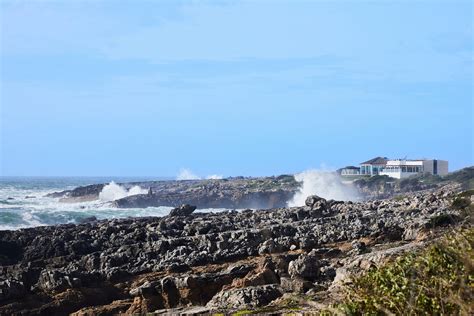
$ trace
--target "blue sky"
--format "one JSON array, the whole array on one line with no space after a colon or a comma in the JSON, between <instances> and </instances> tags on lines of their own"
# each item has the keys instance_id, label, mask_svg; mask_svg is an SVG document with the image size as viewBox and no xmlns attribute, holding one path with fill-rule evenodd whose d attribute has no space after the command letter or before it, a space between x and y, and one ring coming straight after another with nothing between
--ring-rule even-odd
<instances>
[{"instance_id":1,"label":"blue sky","mask_svg":"<svg viewBox=\"0 0 474 316\"><path fill-rule=\"evenodd\" d=\"M1 13L1 175L35 176L174 176L184 167L199 175L267 175L298 172L310 168L335 168L360 162L376 156L448 159L452 170L473 164L473 6L471 1L242 1L0 1Z\"/></svg>"}]
</instances>

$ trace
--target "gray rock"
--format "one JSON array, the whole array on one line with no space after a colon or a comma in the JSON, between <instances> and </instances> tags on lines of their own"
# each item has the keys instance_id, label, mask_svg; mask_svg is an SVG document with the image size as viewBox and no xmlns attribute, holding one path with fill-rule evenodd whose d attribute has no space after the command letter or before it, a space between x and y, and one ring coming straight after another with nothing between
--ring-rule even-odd
<instances>
[{"instance_id":1,"label":"gray rock","mask_svg":"<svg viewBox=\"0 0 474 316\"><path fill-rule=\"evenodd\" d=\"M313 281L319 276L320 271L320 267L317 260L316 256L304 254L302 254L295 260L290 262L288 268L288 272L292 278L301 278L306 280Z\"/></svg>"},{"instance_id":2,"label":"gray rock","mask_svg":"<svg viewBox=\"0 0 474 316\"><path fill-rule=\"evenodd\" d=\"M283 295L281 288L276 285L265 285L261 286L254 286L243 288L238 288L220 292L214 296L210 302L205 306L212 309L235 309L256 308L264 306Z\"/></svg>"},{"instance_id":3,"label":"gray rock","mask_svg":"<svg viewBox=\"0 0 474 316\"><path fill-rule=\"evenodd\" d=\"M188 216L192 214L196 209L196 206L192 206L187 204L185 204L181 206L173 209L172 211L171 209L169 216L171 217L184 216Z\"/></svg>"},{"instance_id":4,"label":"gray rock","mask_svg":"<svg viewBox=\"0 0 474 316\"><path fill-rule=\"evenodd\" d=\"M307 199L305 201L305 205L312 208L317 204L315 203L322 202L326 202L326 200L325 199L320 197L316 195L314 195L307 197Z\"/></svg>"}]
</instances>

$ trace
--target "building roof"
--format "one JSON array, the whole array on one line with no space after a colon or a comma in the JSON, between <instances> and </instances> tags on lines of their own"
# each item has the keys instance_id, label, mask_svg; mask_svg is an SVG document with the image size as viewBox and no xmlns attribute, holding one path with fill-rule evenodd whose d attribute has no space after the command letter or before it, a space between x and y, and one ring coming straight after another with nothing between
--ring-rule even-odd
<instances>
[{"instance_id":1,"label":"building roof","mask_svg":"<svg viewBox=\"0 0 474 316\"><path fill-rule=\"evenodd\" d=\"M389 158L383 157L377 157L375 158L374 158L365 162L361 163L361 165L366 165L364 164L373 165L385 165L387 163L388 159Z\"/></svg>"},{"instance_id":2,"label":"building roof","mask_svg":"<svg viewBox=\"0 0 474 316\"><path fill-rule=\"evenodd\" d=\"M354 169L355 171L355 169L359 170L360 168L359 167L351 166L347 166L343 168L340 169Z\"/></svg>"}]
</instances>

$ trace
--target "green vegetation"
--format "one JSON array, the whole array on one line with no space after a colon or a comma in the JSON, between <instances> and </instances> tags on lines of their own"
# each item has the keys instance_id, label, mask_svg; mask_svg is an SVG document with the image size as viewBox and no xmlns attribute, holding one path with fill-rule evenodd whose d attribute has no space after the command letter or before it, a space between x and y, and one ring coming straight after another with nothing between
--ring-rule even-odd
<instances>
[{"instance_id":1,"label":"green vegetation","mask_svg":"<svg viewBox=\"0 0 474 316\"><path fill-rule=\"evenodd\" d=\"M232 316L236 316L249 315L255 313L254 311L248 310L242 310L237 312L236 312L232 314Z\"/></svg>"},{"instance_id":2,"label":"green vegetation","mask_svg":"<svg viewBox=\"0 0 474 316\"><path fill-rule=\"evenodd\" d=\"M409 315L448 315L455 314L468 315L474 312L472 304L474 297L474 229L470 228L455 232L423 251L407 254L380 268L373 268L365 275L355 280L348 290L346 301L337 307L347 315L382 315L386 314Z\"/></svg>"},{"instance_id":3,"label":"green vegetation","mask_svg":"<svg viewBox=\"0 0 474 316\"><path fill-rule=\"evenodd\" d=\"M457 216L447 214L443 214L441 215L435 216L431 218L428 225L431 228L442 226L448 226L454 224L460 220Z\"/></svg>"},{"instance_id":4,"label":"green vegetation","mask_svg":"<svg viewBox=\"0 0 474 316\"><path fill-rule=\"evenodd\" d=\"M281 175L276 178L276 179L281 182L286 183L295 183L296 181L293 175Z\"/></svg>"},{"instance_id":5,"label":"green vegetation","mask_svg":"<svg viewBox=\"0 0 474 316\"><path fill-rule=\"evenodd\" d=\"M471 198L469 197L474 196L474 189L470 189L472 190L468 190L463 192L458 195L459 197L466 198Z\"/></svg>"},{"instance_id":6,"label":"green vegetation","mask_svg":"<svg viewBox=\"0 0 474 316\"><path fill-rule=\"evenodd\" d=\"M398 195L393 198L395 201L401 201L405 199L406 198L408 197L405 195Z\"/></svg>"},{"instance_id":7,"label":"green vegetation","mask_svg":"<svg viewBox=\"0 0 474 316\"><path fill-rule=\"evenodd\" d=\"M470 206L471 202L469 198L462 197L459 197L455 198L452 204L452 207L456 209L463 209Z\"/></svg>"},{"instance_id":8,"label":"green vegetation","mask_svg":"<svg viewBox=\"0 0 474 316\"><path fill-rule=\"evenodd\" d=\"M385 175L381 176L377 175L375 176L361 179L357 180L354 182L356 186L363 187L367 187L370 189L376 188L383 187L388 183L393 182L397 181L396 180Z\"/></svg>"},{"instance_id":9,"label":"green vegetation","mask_svg":"<svg viewBox=\"0 0 474 316\"><path fill-rule=\"evenodd\" d=\"M466 190L473 190L474 188L474 166L472 167L468 167L452 173L443 178L445 180L451 181L455 181L462 184L463 188Z\"/></svg>"}]
</instances>

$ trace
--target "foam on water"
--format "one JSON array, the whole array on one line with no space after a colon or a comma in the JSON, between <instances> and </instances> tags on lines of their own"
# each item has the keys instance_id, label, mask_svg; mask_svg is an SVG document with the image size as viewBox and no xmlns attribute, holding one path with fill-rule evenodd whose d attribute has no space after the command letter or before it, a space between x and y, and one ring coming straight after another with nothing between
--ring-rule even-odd
<instances>
[{"instance_id":1,"label":"foam on water","mask_svg":"<svg viewBox=\"0 0 474 316\"><path fill-rule=\"evenodd\" d=\"M120 209L111 207L109 202L111 198L115 197L114 193L95 201L76 203L60 203L58 198L51 198L44 196L50 193L69 189L80 185L89 184L91 183L79 183L62 179L62 183L51 183L47 181L43 184L32 182L27 179L14 181L15 182L0 179L0 230L12 230L31 227L71 223L77 223L86 218L94 216L99 220L104 219L135 217L162 216L168 215L172 207L154 207L130 209ZM129 195L147 193L141 187L131 188L128 192L114 183L117 187L112 189L116 190L118 186L120 189L125 191L125 196ZM222 209L199 210L202 211L222 211Z\"/></svg>"}]
</instances>

